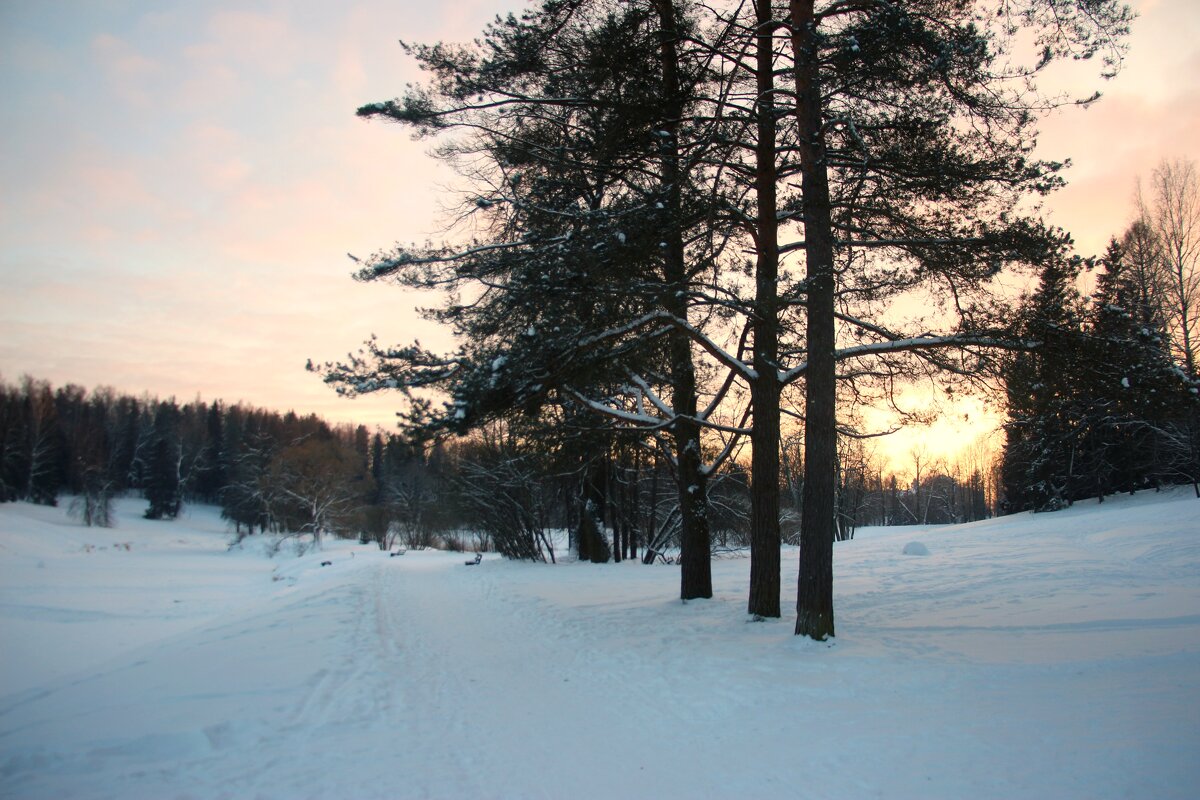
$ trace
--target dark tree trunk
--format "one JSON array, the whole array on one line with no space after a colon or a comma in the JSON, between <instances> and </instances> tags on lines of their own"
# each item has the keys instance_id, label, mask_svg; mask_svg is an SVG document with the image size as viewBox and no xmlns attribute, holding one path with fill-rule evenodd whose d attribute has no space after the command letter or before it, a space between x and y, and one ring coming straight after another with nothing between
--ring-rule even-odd
<instances>
[{"instance_id":1,"label":"dark tree trunk","mask_svg":"<svg viewBox=\"0 0 1200 800\"><path fill-rule=\"evenodd\" d=\"M633 464L629 477L629 502L627 510L625 545L624 558L637 560L639 515L640 491L640 453L635 449L633 455Z\"/></svg>"},{"instance_id":2,"label":"dark tree trunk","mask_svg":"<svg viewBox=\"0 0 1200 800\"><path fill-rule=\"evenodd\" d=\"M826 155L822 127L818 53L812 0L791 0L792 42L794 50L799 152L801 163L807 274L807 340L805 458L796 633L822 641L834 635L833 594L833 552L836 479L836 409L833 239Z\"/></svg>"},{"instance_id":3,"label":"dark tree trunk","mask_svg":"<svg viewBox=\"0 0 1200 800\"><path fill-rule=\"evenodd\" d=\"M710 539L707 511L706 477L702 469L699 446L699 426L694 423L680 424L676 438L679 462L679 492L681 515L681 599L712 598Z\"/></svg>"},{"instance_id":4,"label":"dark tree trunk","mask_svg":"<svg viewBox=\"0 0 1200 800\"><path fill-rule=\"evenodd\" d=\"M613 532L612 549L613 560L618 563L622 561L624 554L625 530L625 511L628 500L628 495L621 477L623 469L619 464L614 463L610 477L612 502L610 506Z\"/></svg>"},{"instance_id":5,"label":"dark tree trunk","mask_svg":"<svg viewBox=\"0 0 1200 800\"><path fill-rule=\"evenodd\" d=\"M690 335L677 329L671 336L672 409L676 419L674 430L682 527L681 536L681 599L712 597L709 526L707 517L706 476L702 468L699 426L697 422L696 380L692 358ZM654 0L660 20L663 85L665 95L663 129L667 135L661 139L663 183L669 227L664 233L666 291L664 295L664 308L675 317L686 321L688 314L688 279L681 226L682 206L681 184L682 176L679 161L677 131L682 109L678 66L676 13L672 0Z\"/></svg>"},{"instance_id":6,"label":"dark tree trunk","mask_svg":"<svg viewBox=\"0 0 1200 800\"><path fill-rule=\"evenodd\" d=\"M648 503L644 526L645 535L643 544L648 548L657 546L658 522L658 506L659 492L658 488L661 469L659 452L656 447L650 467L651 471Z\"/></svg>"},{"instance_id":7,"label":"dark tree trunk","mask_svg":"<svg viewBox=\"0 0 1200 800\"><path fill-rule=\"evenodd\" d=\"M603 472L606 468L606 459L594 455L583 467L583 480L579 500L579 523L576 536L578 553L580 561L594 561L601 556L602 551L607 549L607 544L597 540L603 535L604 510L606 506L604 489Z\"/></svg>"},{"instance_id":8,"label":"dark tree trunk","mask_svg":"<svg viewBox=\"0 0 1200 800\"><path fill-rule=\"evenodd\" d=\"M759 617L780 617L780 498L779 493L780 383L778 377L779 312L777 287L779 254L776 191L776 127L774 93L773 24L770 0L757 0L756 11L758 28L756 77L758 94L756 159L757 217L757 250L755 316L753 322L753 362L755 377L751 384L752 416L751 555L748 612Z\"/></svg>"}]
</instances>

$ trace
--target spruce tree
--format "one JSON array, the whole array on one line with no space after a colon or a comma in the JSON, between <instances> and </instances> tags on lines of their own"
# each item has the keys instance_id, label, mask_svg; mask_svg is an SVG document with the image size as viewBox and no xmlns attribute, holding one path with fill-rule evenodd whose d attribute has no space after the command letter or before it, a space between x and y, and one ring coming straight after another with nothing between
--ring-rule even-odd
<instances>
[{"instance_id":1,"label":"spruce tree","mask_svg":"<svg viewBox=\"0 0 1200 800\"><path fill-rule=\"evenodd\" d=\"M1193 390L1196 384L1173 362L1169 335L1162 320L1145 301L1140 272L1124 245L1113 239L1102 262L1090 317L1090 331L1095 343L1093 356L1087 363L1093 378L1087 390L1097 408L1095 424L1106 458L1102 466L1115 477L1114 489L1130 491L1160 482L1168 448L1164 440L1171 428L1186 424L1197 404ZM1103 480L1096 482L1101 495L1109 488Z\"/></svg>"},{"instance_id":2,"label":"spruce tree","mask_svg":"<svg viewBox=\"0 0 1200 800\"><path fill-rule=\"evenodd\" d=\"M145 483L145 496L148 506L144 516L148 519L174 519L178 514L182 503L180 479L180 449L179 432L180 412L174 400L160 403L155 412L153 426L153 438L148 459Z\"/></svg>"},{"instance_id":3,"label":"spruce tree","mask_svg":"<svg viewBox=\"0 0 1200 800\"><path fill-rule=\"evenodd\" d=\"M1002 470L1006 510L1055 510L1071 503L1070 486L1076 473L1076 463L1081 460L1082 388L1077 371L1089 356L1082 331L1082 301L1075 286L1082 262L1063 256L1050 260L1041 272L1038 287L1026 303L1021 315L1021 330L1036 347L1013 355L1005 371L1008 419L1005 425L1006 440Z\"/></svg>"}]
</instances>

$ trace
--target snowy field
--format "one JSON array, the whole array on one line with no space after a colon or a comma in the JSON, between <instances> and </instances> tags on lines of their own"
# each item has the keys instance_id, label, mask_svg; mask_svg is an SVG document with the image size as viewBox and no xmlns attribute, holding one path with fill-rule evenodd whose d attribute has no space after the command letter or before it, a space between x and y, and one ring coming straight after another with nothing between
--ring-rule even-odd
<instances>
[{"instance_id":1,"label":"snowy field","mask_svg":"<svg viewBox=\"0 0 1200 800\"><path fill-rule=\"evenodd\" d=\"M117 529L85 529L61 509L0 504L0 798L1193 798L1200 797L1200 501L1183 491L1082 504L1070 510L938 529L869 530L836 548L837 640L829 645L794 638L791 619L754 623L744 613L748 560L716 560L714 600L679 603L676 566L507 563L492 556L468 568L461 553L415 552L396 558L350 542L328 542L322 552L268 558L258 543L228 552L229 534L213 509L194 507L173 524L140 520L141 503L122 501ZM794 603L795 550L784 558L785 609ZM923 544L929 555L903 555L912 541Z\"/></svg>"}]
</instances>

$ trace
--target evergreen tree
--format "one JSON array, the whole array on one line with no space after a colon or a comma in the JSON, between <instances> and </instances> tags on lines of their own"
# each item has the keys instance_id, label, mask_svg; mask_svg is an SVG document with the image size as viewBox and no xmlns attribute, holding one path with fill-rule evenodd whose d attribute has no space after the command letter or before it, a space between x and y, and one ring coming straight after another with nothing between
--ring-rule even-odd
<instances>
[{"instance_id":1,"label":"evergreen tree","mask_svg":"<svg viewBox=\"0 0 1200 800\"><path fill-rule=\"evenodd\" d=\"M552 261L529 257L549 246L588 270L573 272L580 296L601 302L638 298L644 304L621 307L556 358L513 358L516 326L471 358L444 358L416 350L374 351L425 374L369 367L332 374L354 390L417 385L427 376L452 376L456 396L444 415L468 425L484 391L508 408L542 407L552 386L569 386L567 397L630 422L671 431L684 519L683 595L706 596L697 559L706 550L702 499L711 467L700 467L701 427L712 423L700 409L693 351L702 351L751 393L750 432L755 444L751 612L777 615L779 403L787 384L804 381L805 469L798 634L832 636L832 542L835 523L838 363L846 379L890 378L914 363L926 370L974 371L986 357L978 348L1008 345L989 296L990 279L1004 263L1041 263L1058 239L1037 220L1014 213L1022 196L1056 188L1060 163L1030 161L1037 112L1060 101L1036 94L1031 79L1056 58L1119 52L1130 14L1113 1L1005 4L994 18L974 2L833 3L793 0L786 25L772 2L753 3L754 18L661 0L623 4L549 1L523 18L492 26L476 51L439 46L414 52L436 76L432 90L415 91L402 101L363 109L434 131L461 123L494 133L521 158L494 158L502 148L445 150L499 167L476 203L502 235L459 251L399 254L371 261L367 276L429 272L425 286L463 286L435 268L453 259L471 266L518 254L548 286L559 285ZM917 289L945 296L951 323L910 333L890 330L876 315L891 302ZM753 289L721 259L691 246L703 240L723 254L732 227L744 231L755 254ZM1009 68L1003 60L1021 25L1032 29L1040 50L1032 65ZM638 353L657 342L664 365L656 384L639 361L630 376L620 374L632 342ZM743 319L721 333L743 352L728 353L695 317L700 306L715 320ZM782 289L781 254L803 250L807 275ZM612 282L592 282L595 261L618 251L627 266ZM485 300L509 289L509 273L478 272ZM544 378L507 383L503 376L527 364L552 365ZM477 115L523 104L527 110L510 126ZM804 241L779 245L778 223L801 221ZM622 53L617 73L573 54ZM803 197L780 203L775 188L799 178ZM782 324L791 308L807 316L805 330L791 332ZM772 84L778 73L795 77L795 94L783 95ZM583 163L603 180L562 181ZM565 365L600 380L571 385ZM658 53L632 46L654 31ZM621 154L597 172L593 153ZM709 209L696 228L689 223L689 209ZM629 235L641 220L651 224L652 236ZM791 35L790 59L777 45L781 32ZM614 247L656 241L660 251ZM785 117L776 100L785 96L796 112ZM613 395L631 398L634 408L617 408ZM613 384L637 388L595 397ZM500 318L527 321L511 307ZM623 38L603 38L602 30L621 30ZM648 289L640 298L624 289L631 285ZM713 20L711 32L690 20ZM746 433L737 422L724 431Z\"/></svg>"},{"instance_id":2,"label":"evergreen tree","mask_svg":"<svg viewBox=\"0 0 1200 800\"><path fill-rule=\"evenodd\" d=\"M227 481L221 492L222 517L234 523L239 537L245 525L248 534L253 534L255 526L265 532L267 524L267 511L261 484L274 453L275 443L264 429L264 421L260 415L247 413L239 407L229 409L225 426L228 458Z\"/></svg>"},{"instance_id":3,"label":"evergreen tree","mask_svg":"<svg viewBox=\"0 0 1200 800\"><path fill-rule=\"evenodd\" d=\"M1005 372L1008 419L1006 423L1003 474L1007 510L1055 510L1070 503L1070 487L1080 455L1082 414L1079 408L1083 394L1078 375L1079 367L1089 357L1083 333L1083 305L1075 285L1081 266L1080 260L1061 257L1050 260L1043 269L1037 289L1026 303L1021 316L1022 333L1037 346L1028 352L1020 352L1012 357Z\"/></svg>"},{"instance_id":4,"label":"evergreen tree","mask_svg":"<svg viewBox=\"0 0 1200 800\"><path fill-rule=\"evenodd\" d=\"M0 502L10 502L18 499L25 484L24 473L24 464L25 418L19 390L0 381Z\"/></svg>"},{"instance_id":5,"label":"evergreen tree","mask_svg":"<svg viewBox=\"0 0 1200 800\"><path fill-rule=\"evenodd\" d=\"M1180 476L1170 477L1173 445L1179 434L1190 429L1200 404L1200 381L1191 378L1172 358L1170 337L1164 317L1157 310L1158 304L1146 299L1137 253L1130 253L1126 246L1114 240L1110 245L1096 289L1091 328L1098 347L1091 363L1100 383L1091 389L1095 396L1107 399L1103 430L1107 452L1111 452L1118 477L1117 490L1131 490L1164 481L1173 482Z\"/></svg>"},{"instance_id":6,"label":"evergreen tree","mask_svg":"<svg viewBox=\"0 0 1200 800\"><path fill-rule=\"evenodd\" d=\"M62 471L60 461L62 450L62 432L59 425L57 405L49 383L24 377L21 388L23 404L22 413L25 438L22 456L24 479L22 497L30 502L52 506L57 504L57 497L61 484Z\"/></svg>"},{"instance_id":7,"label":"evergreen tree","mask_svg":"<svg viewBox=\"0 0 1200 800\"><path fill-rule=\"evenodd\" d=\"M219 501L221 491L228 481L228 456L226 448L224 419L225 410L219 401L214 401L208 409L206 416L205 440L195 481L195 493L204 503L215 503Z\"/></svg>"},{"instance_id":8,"label":"evergreen tree","mask_svg":"<svg viewBox=\"0 0 1200 800\"><path fill-rule=\"evenodd\" d=\"M179 434L180 411L175 401L160 402L155 411L153 423L153 438L148 460L145 484L145 496L148 506L144 516L148 519L174 519L178 514L182 504L180 473L181 449Z\"/></svg>"},{"instance_id":9,"label":"evergreen tree","mask_svg":"<svg viewBox=\"0 0 1200 800\"><path fill-rule=\"evenodd\" d=\"M1086 308L1073 287L1079 261L1055 260L1044 270L1038 290L1027 302L1022 317L1026 335L1039 344L1033 351L1013 356L1005 373L1008 404L1003 472L1006 509L1055 510L1084 497L1102 497L1115 491L1128 491L1173 480L1190 472L1172 467L1169 453L1186 434L1196 406L1195 385L1171 359L1167 335L1150 308L1136 265L1128 262L1125 247L1114 239L1102 260L1092 303Z\"/></svg>"}]
</instances>

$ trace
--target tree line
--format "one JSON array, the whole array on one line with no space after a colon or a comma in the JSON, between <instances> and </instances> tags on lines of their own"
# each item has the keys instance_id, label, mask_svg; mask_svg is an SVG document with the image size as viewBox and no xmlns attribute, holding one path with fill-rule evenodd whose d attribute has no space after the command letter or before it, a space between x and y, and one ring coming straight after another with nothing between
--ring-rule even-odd
<instances>
[{"instance_id":1,"label":"tree line","mask_svg":"<svg viewBox=\"0 0 1200 800\"><path fill-rule=\"evenodd\" d=\"M376 542L385 550L397 546L497 550L511 557L555 560L556 531L568 530L567 545L587 560L637 559L678 552L682 520L668 459L629 442L615 442L602 459L586 458L513 426L495 424L465 437L419 446L404 435L349 425L332 426L319 418L199 399L188 403L124 395L104 386L90 392L73 383L57 389L45 381L24 377L16 385L0 381L0 501L24 500L53 506L66 493L86 525L112 525L111 500L121 496L143 496L148 519L174 520L185 503L217 504L240 538L257 532L278 537L331 534ZM839 480L839 538L850 538L859 526L970 521L991 515L979 465L946 467L915 453L912 479L884 473L870 453L847 440ZM715 476L709 501L713 546L719 550L744 549L749 542L749 470L735 458ZM791 465L781 483L785 539L796 537L803 482L799 451L793 446L783 456ZM584 494L592 506L573 502Z\"/></svg>"},{"instance_id":2,"label":"tree line","mask_svg":"<svg viewBox=\"0 0 1200 800\"><path fill-rule=\"evenodd\" d=\"M79 498L79 511L88 524L111 525L111 500L116 497L136 493L147 500L146 519L175 519L185 502L217 504L240 536L257 531L294 534L346 533L370 530L369 515L365 510L421 456L392 437L371 436L364 426L332 426L315 416L264 410L241 404L135 397L102 387L90 392L74 383L55 389L50 383L25 376L16 385L0 381L0 501L24 500L53 506L63 492Z\"/></svg>"}]
</instances>

